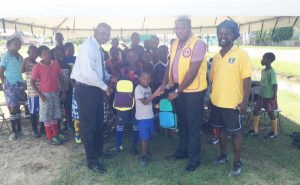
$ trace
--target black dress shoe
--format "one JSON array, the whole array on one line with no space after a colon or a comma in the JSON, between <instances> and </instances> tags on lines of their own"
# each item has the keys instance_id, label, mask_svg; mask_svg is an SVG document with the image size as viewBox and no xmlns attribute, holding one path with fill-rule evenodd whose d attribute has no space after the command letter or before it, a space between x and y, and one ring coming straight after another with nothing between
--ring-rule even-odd
<instances>
[{"instance_id":1,"label":"black dress shoe","mask_svg":"<svg viewBox=\"0 0 300 185\"><path fill-rule=\"evenodd\" d=\"M187 172L193 172L194 171L199 167L200 163L196 163L198 164L188 164L185 169Z\"/></svg>"},{"instance_id":2,"label":"black dress shoe","mask_svg":"<svg viewBox=\"0 0 300 185\"><path fill-rule=\"evenodd\" d=\"M113 157L113 155L109 153L100 153L98 156L101 158L105 159L109 159Z\"/></svg>"},{"instance_id":3,"label":"black dress shoe","mask_svg":"<svg viewBox=\"0 0 300 185\"><path fill-rule=\"evenodd\" d=\"M174 154L169 156L168 157L167 155L166 160L177 160L189 158L188 157L187 155Z\"/></svg>"},{"instance_id":4,"label":"black dress shoe","mask_svg":"<svg viewBox=\"0 0 300 185\"><path fill-rule=\"evenodd\" d=\"M88 168L96 173L102 174L106 172L107 171L102 165L98 164L91 164L87 166L89 167Z\"/></svg>"}]
</instances>

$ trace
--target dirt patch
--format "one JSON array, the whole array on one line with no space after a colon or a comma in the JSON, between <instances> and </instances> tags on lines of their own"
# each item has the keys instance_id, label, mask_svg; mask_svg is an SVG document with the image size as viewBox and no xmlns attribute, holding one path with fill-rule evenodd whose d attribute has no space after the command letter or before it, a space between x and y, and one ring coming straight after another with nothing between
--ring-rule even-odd
<instances>
[{"instance_id":1,"label":"dirt patch","mask_svg":"<svg viewBox=\"0 0 300 185\"><path fill-rule=\"evenodd\" d=\"M51 146L46 143L45 135L38 139L33 138L31 135L31 128L29 120L22 120L23 130L25 134L23 137L15 141L8 141L8 130L0 131L0 185L14 185L16 184L21 185L26 184L35 185L48 184L58 175L60 171L74 155L84 155L83 145L78 145L74 143L72 133L65 133L70 140L62 146Z\"/></svg>"}]
</instances>

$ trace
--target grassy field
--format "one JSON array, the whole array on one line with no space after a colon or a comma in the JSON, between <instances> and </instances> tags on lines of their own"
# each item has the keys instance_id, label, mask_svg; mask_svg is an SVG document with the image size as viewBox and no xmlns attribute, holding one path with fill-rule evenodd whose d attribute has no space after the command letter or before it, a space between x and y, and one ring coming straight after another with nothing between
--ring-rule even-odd
<instances>
[{"instance_id":1,"label":"grassy field","mask_svg":"<svg viewBox=\"0 0 300 185\"><path fill-rule=\"evenodd\" d=\"M277 46L252 46L246 45L248 46L242 45L239 47L246 48L259 48L268 49L283 50L299 50L299 47L293 47Z\"/></svg>"},{"instance_id":2,"label":"grassy field","mask_svg":"<svg viewBox=\"0 0 300 185\"><path fill-rule=\"evenodd\" d=\"M282 91L279 91L278 99L282 112L281 118L283 129L277 139L273 140L266 139L262 136L268 132L269 126L261 126L261 135L256 138L245 136L243 143L242 161L244 166L242 175L238 177L229 177L228 172L232 165L232 151L230 148L229 163L223 166L217 167L211 165L211 161L218 155L218 146L206 144L206 142L210 137L207 133L203 135L202 140L202 165L198 170L192 173L186 173L183 169L188 161L171 162L164 160L164 156L168 155L175 150L177 142L177 138L165 138L161 136L155 136L151 143L152 153L157 157L149 166L142 168L138 162L138 157L130 155L128 151L130 144L128 136L125 145L125 151L117 155L112 159L108 159L103 162L109 171L104 175L99 175L89 171L85 165L85 160L83 156L78 154L69 162L69 165L62 169L61 174L50 184L102 184L113 185L111 184L134 185L144 184L175 185L210 184L237 184L255 184L281 185L300 184L300 161L299 159L300 151L292 146L288 134L293 131L300 131L300 116L298 112L300 97L296 95Z\"/></svg>"},{"instance_id":3,"label":"grassy field","mask_svg":"<svg viewBox=\"0 0 300 185\"><path fill-rule=\"evenodd\" d=\"M276 72L289 77L300 77L300 63L291 62L287 61L280 61L276 60L273 64L273 66L276 71ZM261 58L251 58L251 60L253 68L257 69L261 69L265 68L261 65ZM212 52L208 52L207 55L207 57L211 58L212 57L216 54Z\"/></svg>"},{"instance_id":4,"label":"grassy field","mask_svg":"<svg viewBox=\"0 0 300 185\"><path fill-rule=\"evenodd\" d=\"M272 65L276 72L290 77L292 76L296 77L300 77L300 63L291 62L283 61L275 61ZM265 68L261 65L261 59L257 58L251 58L253 68L261 69Z\"/></svg>"},{"instance_id":5,"label":"grassy field","mask_svg":"<svg viewBox=\"0 0 300 185\"><path fill-rule=\"evenodd\" d=\"M113 159L109 159L102 161L108 171L105 175L99 175L87 170L85 158L82 154L76 154L71 158L65 158L69 162L65 167L61 169L60 175L55 178L50 184L55 185L59 184L66 185L74 184L83 185L97 184L110 185L116 184L129 185L138 185L143 184L152 185L175 185L212 184L237 185L241 184L250 185L296 185L300 184L300 161L299 159L300 151L291 145L291 141L288 135L294 131L300 132L300 116L299 112L300 96L295 94L284 91L279 91L278 96L278 101L282 111L281 122L283 127L278 138L274 140L270 140L264 139L263 135L267 133L270 126L265 124L261 126L261 135L255 139L244 134L242 158L243 166L243 172L241 176L237 177L229 177L228 173L232 165L232 151L231 146L229 152L229 163L223 166L217 167L211 165L211 161L218 156L219 152L218 146L206 144L206 142L210 137L209 133L205 133L202 138L202 163L200 168L196 171L192 173L187 173L183 170L187 162L186 160L174 162L164 160L165 156L170 154L176 149L177 143L177 138L165 138L159 135L154 137L149 146L156 159L150 165L144 168L139 165L138 160L138 156L133 156L129 153L130 145L130 138L128 133L125 142L125 150L121 153L117 154ZM292 75L300 77L300 64L282 61L275 61L274 66L277 72L287 75ZM260 59L252 58L253 67L261 70ZM106 146L111 146L114 140L108 139ZM22 55L27 57L25 46L21 51ZM208 56L212 57L214 53L208 53ZM246 133L247 129L243 131Z\"/></svg>"}]
</instances>

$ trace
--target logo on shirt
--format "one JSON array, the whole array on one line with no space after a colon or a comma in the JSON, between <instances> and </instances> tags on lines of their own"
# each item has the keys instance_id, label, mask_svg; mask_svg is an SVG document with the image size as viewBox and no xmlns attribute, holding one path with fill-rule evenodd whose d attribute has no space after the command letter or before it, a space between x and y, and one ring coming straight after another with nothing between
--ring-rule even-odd
<instances>
[{"instance_id":1,"label":"logo on shirt","mask_svg":"<svg viewBox=\"0 0 300 185\"><path fill-rule=\"evenodd\" d=\"M189 47L187 48L185 48L183 52L183 56L186 58L188 58L191 54L191 48Z\"/></svg>"},{"instance_id":2,"label":"logo on shirt","mask_svg":"<svg viewBox=\"0 0 300 185\"><path fill-rule=\"evenodd\" d=\"M229 58L228 60L228 64L234 64L235 62L235 58Z\"/></svg>"}]
</instances>

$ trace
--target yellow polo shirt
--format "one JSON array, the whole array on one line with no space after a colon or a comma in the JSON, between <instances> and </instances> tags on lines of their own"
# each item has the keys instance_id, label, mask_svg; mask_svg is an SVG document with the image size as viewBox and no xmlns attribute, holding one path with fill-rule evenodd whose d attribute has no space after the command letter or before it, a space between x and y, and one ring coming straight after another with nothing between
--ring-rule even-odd
<instances>
[{"instance_id":1,"label":"yellow polo shirt","mask_svg":"<svg viewBox=\"0 0 300 185\"><path fill-rule=\"evenodd\" d=\"M235 109L239 103L241 103L243 99L243 80L246 78L251 77L252 74L251 63L249 56L245 51L235 46L234 46L222 57L219 52L214 56L211 68L210 76L212 83L212 91L210 96L212 104L218 107Z\"/></svg>"}]
</instances>

